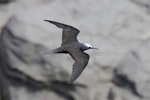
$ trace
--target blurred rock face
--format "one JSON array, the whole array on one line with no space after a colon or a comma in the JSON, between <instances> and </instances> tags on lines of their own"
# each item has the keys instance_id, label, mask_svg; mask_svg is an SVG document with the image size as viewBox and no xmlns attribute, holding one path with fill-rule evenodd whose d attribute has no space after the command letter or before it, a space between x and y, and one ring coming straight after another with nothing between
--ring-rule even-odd
<instances>
[{"instance_id":1,"label":"blurred rock face","mask_svg":"<svg viewBox=\"0 0 150 100\"><path fill-rule=\"evenodd\" d=\"M150 80L149 76L150 74L149 69L150 63L149 59L150 53L149 54L150 47L149 42L150 44L150 39L143 41L143 42L140 46L131 52L123 59L121 61L118 65L115 72L116 78L115 76L114 82L120 85L121 81L119 83L118 79L123 80L123 79L129 82L128 83L128 84L124 83L121 85L125 88L128 88L134 94L142 98L150 98L149 95L148 91L150 90L149 87L149 80Z\"/></svg>"},{"instance_id":2,"label":"blurred rock face","mask_svg":"<svg viewBox=\"0 0 150 100\"><path fill-rule=\"evenodd\" d=\"M4 4L2 3L7 3L11 0L0 0L0 3Z\"/></svg>"},{"instance_id":3,"label":"blurred rock face","mask_svg":"<svg viewBox=\"0 0 150 100\"><path fill-rule=\"evenodd\" d=\"M8 15L0 20L4 19L7 21L1 23L3 28L1 34L0 41L0 62L1 70L0 85L1 85L0 89L2 96L0 97L6 100L42 100L40 99L49 100L51 99L56 100L125 100L149 100L149 93L149 59L150 56L149 51L149 33L150 19L146 12L142 11L139 5L134 4L135 0L127 1L113 0L94 0L85 2L81 0L77 1L69 1L65 0L59 1L49 1L33 0L31 3L20 0L4 7L4 10L12 8L19 8L21 9L12 11L16 13L4 12L8 14ZM80 42L90 43L92 45L100 49L100 51L96 51L92 50L86 51L90 56L89 64L80 77L72 85L68 85L67 82L71 74L73 59L68 55L63 55L59 54L55 55L40 55L40 52L46 50L58 47L61 43L62 30L50 24L43 21L45 19L53 20L73 26L79 29L81 33L79 34L78 38ZM5 15L1 12L0 12L3 16ZM29 4L33 4L33 7Z\"/></svg>"}]
</instances>

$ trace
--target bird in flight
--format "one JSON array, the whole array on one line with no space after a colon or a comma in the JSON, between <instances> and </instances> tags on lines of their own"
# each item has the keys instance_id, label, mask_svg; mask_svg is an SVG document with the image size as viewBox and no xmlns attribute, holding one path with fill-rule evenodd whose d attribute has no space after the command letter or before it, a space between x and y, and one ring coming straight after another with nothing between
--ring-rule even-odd
<instances>
[{"instance_id":1,"label":"bird in flight","mask_svg":"<svg viewBox=\"0 0 150 100\"><path fill-rule=\"evenodd\" d=\"M97 49L98 51L98 48L95 48L90 45L91 44L85 43L80 43L77 38L77 34L78 35L80 31L77 29L71 26L57 22L48 20L43 20L49 22L57 26L57 27L62 29L63 30L62 33L62 41L61 46L55 49L43 52L40 53L45 54L61 53L70 54L70 55L73 59L76 62L73 65L72 72L69 82L70 84L74 82L80 75L83 71L87 65L89 60L89 55L83 51L90 49Z\"/></svg>"}]
</instances>

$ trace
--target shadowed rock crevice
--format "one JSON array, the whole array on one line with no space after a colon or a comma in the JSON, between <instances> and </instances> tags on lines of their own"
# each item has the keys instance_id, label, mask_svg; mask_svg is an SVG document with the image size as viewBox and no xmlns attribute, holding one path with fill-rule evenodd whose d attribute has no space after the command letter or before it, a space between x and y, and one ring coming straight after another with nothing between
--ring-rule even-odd
<instances>
[{"instance_id":1,"label":"shadowed rock crevice","mask_svg":"<svg viewBox=\"0 0 150 100\"><path fill-rule=\"evenodd\" d=\"M122 74L118 74L116 69L115 71L114 69L114 75L112 81L114 84L118 86L128 90L135 95L141 98L143 98L141 94L139 94L136 88L136 84L130 80L129 81L128 77Z\"/></svg>"},{"instance_id":2,"label":"shadowed rock crevice","mask_svg":"<svg viewBox=\"0 0 150 100\"><path fill-rule=\"evenodd\" d=\"M12 2L15 2L17 0L0 0L0 5L4 4L8 4Z\"/></svg>"},{"instance_id":3,"label":"shadowed rock crevice","mask_svg":"<svg viewBox=\"0 0 150 100\"><path fill-rule=\"evenodd\" d=\"M132 2L138 5L147 9L148 11L150 8L150 4L149 2L148 4L149 0L131 0Z\"/></svg>"},{"instance_id":4,"label":"shadowed rock crevice","mask_svg":"<svg viewBox=\"0 0 150 100\"><path fill-rule=\"evenodd\" d=\"M107 96L107 100L115 100L116 95L115 95L114 91L110 88Z\"/></svg>"},{"instance_id":5,"label":"shadowed rock crevice","mask_svg":"<svg viewBox=\"0 0 150 100\"><path fill-rule=\"evenodd\" d=\"M64 97L68 100L75 100L74 96L70 93L72 92L77 92L77 88L87 89L85 88L88 88L84 85L80 84L68 84L68 82L53 81L51 84L51 87L52 91L56 92L57 94Z\"/></svg>"},{"instance_id":6,"label":"shadowed rock crevice","mask_svg":"<svg viewBox=\"0 0 150 100\"><path fill-rule=\"evenodd\" d=\"M20 71L19 70L7 67L6 69L5 67L4 73L6 77L8 82L9 82L9 85L12 85L18 87L22 87L22 86L26 87L29 91L37 91L43 89L47 87L48 86L43 83L44 82L38 81L36 80Z\"/></svg>"},{"instance_id":7,"label":"shadowed rock crevice","mask_svg":"<svg viewBox=\"0 0 150 100\"><path fill-rule=\"evenodd\" d=\"M4 50L5 47L2 42L2 38L0 36L0 100L12 100L10 98L10 94L8 88L8 84L7 79L6 79L4 70L8 64L7 59L6 55L7 57L7 55L5 51Z\"/></svg>"},{"instance_id":8,"label":"shadowed rock crevice","mask_svg":"<svg viewBox=\"0 0 150 100\"><path fill-rule=\"evenodd\" d=\"M0 100L11 100L10 97L8 89L6 80L1 69L0 70Z\"/></svg>"}]
</instances>

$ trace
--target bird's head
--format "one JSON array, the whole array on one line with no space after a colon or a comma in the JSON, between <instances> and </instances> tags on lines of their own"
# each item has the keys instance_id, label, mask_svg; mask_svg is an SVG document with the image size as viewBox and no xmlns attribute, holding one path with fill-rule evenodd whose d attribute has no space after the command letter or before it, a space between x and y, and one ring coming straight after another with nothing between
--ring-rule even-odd
<instances>
[{"instance_id":1,"label":"bird's head","mask_svg":"<svg viewBox=\"0 0 150 100\"><path fill-rule=\"evenodd\" d=\"M83 50L84 51L89 49L93 49L100 50L97 48L93 47L89 44L87 43L83 43L82 51Z\"/></svg>"}]
</instances>

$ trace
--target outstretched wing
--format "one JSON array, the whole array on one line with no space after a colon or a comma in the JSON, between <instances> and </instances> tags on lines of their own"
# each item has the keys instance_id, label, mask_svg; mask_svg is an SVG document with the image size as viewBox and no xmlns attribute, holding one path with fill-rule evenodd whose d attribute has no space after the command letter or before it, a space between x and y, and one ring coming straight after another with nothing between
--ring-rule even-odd
<instances>
[{"instance_id":1,"label":"outstretched wing","mask_svg":"<svg viewBox=\"0 0 150 100\"><path fill-rule=\"evenodd\" d=\"M81 51L77 50L78 51L73 51L69 52L69 53L74 60L75 62L73 65L72 74L70 78L69 84L70 83L71 83L77 79L83 71L86 66L87 66L89 59L89 55Z\"/></svg>"},{"instance_id":2,"label":"outstretched wing","mask_svg":"<svg viewBox=\"0 0 150 100\"><path fill-rule=\"evenodd\" d=\"M62 40L62 45L68 43L74 42L78 42L77 38L77 34L78 35L80 31L77 29L71 26L67 25L57 22L48 20L43 20L49 22L55 25L59 28L62 28L63 29Z\"/></svg>"}]
</instances>

